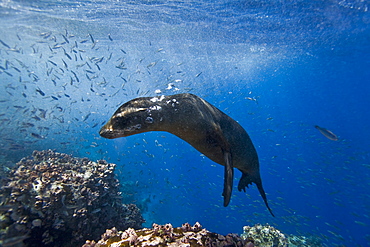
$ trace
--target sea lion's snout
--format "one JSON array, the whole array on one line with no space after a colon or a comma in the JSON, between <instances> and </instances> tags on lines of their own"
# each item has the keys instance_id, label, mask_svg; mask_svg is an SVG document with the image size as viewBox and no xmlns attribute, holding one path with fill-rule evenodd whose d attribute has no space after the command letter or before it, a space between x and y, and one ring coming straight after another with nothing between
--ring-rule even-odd
<instances>
[{"instance_id":1,"label":"sea lion's snout","mask_svg":"<svg viewBox=\"0 0 370 247\"><path fill-rule=\"evenodd\" d=\"M108 123L103 126L99 132L100 136L101 136L108 139L114 139L116 138L123 137L131 135L131 133L132 131L137 130L141 128L141 126L137 126L137 125L129 127L130 126L122 126L122 128L114 125L118 125L113 123L114 121L114 118L112 122L112 119L108 122Z\"/></svg>"},{"instance_id":2,"label":"sea lion's snout","mask_svg":"<svg viewBox=\"0 0 370 247\"><path fill-rule=\"evenodd\" d=\"M99 134L100 136L105 138L112 139L112 131L103 127L103 128L100 129Z\"/></svg>"},{"instance_id":3,"label":"sea lion's snout","mask_svg":"<svg viewBox=\"0 0 370 247\"><path fill-rule=\"evenodd\" d=\"M101 136L108 139L112 139L114 138L112 129L111 128L107 128L106 125L102 127L99 132L100 136Z\"/></svg>"},{"instance_id":4,"label":"sea lion's snout","mask_svg":"<svg viewBox=\"0 0 370 247\"><path fill-rule=\"evenodd\" d=\"M108 139L114 139L116 138L129 136L135 134L143 132L141 131L142 125L140 124L136 124L128 126L122 129L116 129L114 128L110 125L106 124L106 125L102 127L99 133L100 135L101 136Z\"/></svg>"},{"instance_id":5,"label":"sea lion's snout","mask_svg":"<svg viewBox=\"0 0 370 247\"><path fill-rule=\"evenodd\" d=\"M152 125L154 121L153 117L147 115L146 108L142 108L138 107L137 108L129 107L122 107L115 113L107 123L103 126L99 132L100 136L109 139L113 139L121 137L125 137L143 132L143 130L146 131L150 128L148 125Z\"/></svg>"}]
</instances>

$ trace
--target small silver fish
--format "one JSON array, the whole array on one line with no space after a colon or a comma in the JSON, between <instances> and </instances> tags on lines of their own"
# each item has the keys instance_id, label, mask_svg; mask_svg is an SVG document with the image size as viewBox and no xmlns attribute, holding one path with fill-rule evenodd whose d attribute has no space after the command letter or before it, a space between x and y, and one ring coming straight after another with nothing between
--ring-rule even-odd
<instances>
[{"instance_id":1,"label":"small silver fish","mask_svg":"<svg viewBox=\"0 0 370 247\"><path fill-rule=\"evenodd\" d=\"M1 40L0 39L0 43L7 48L10 49L11 47L3 41Z\"/></svg>"},{"instance_id":2,"label":"small silver fish","mask_svg":"<svg viewBox=\"0 0 370 247\"><path fill-rule=\"evenodd\" d=\"M95 41L92 35L90 34L87 35L90 37L92 43L95 43Z\"/></svg>"},{"instance_id":3,"label":"small silver fish","mask_svg":"<svg viewBox=\"0 0 370 247\"><path fill-rule=\"evenodd\" d=\"M41 96L45 96L45 93L39 88L35 90L37 91L35 92L38 92Z\"/></svg>"},{"instance_id":4,"label":"small silver fish","mask_svg":"<svg viewBox=\"0 0 370 247\"><path fill-rule=\"evenodd\" d=\"M315 128L319 130L321 134L328 138L329 139L334 141L338 141L338 137L332 132L329 130L325 128L323 128L319 126L315 125Z\"/></svg>"}]
</instances>

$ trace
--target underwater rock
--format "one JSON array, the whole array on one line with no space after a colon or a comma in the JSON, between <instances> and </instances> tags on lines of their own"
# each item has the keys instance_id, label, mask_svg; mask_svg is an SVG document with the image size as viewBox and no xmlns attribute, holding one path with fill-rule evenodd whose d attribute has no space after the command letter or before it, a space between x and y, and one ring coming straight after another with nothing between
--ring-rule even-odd
<instances>
[{"instance_id":1,"label":"underwater rock","mask_svg":"<svg viewBox=\"0 0 370 247\"><path fill-rule=\"evenodd\" d=\"M248 245L248 241L246 241L236 234L229 234L225 236L207 231L197 222L197 223L192 226L187 223L183 224L182 227L173 228L172 224L167 224L163 225L153 224L152 229L144 228L140 230L135 230L130 228L125 231L117 231L115 227L106 231L98 242L87 240L83 247L103 247L126 246L162 246L185 247L196 247L200 246L215 247L245 247L243 246L253 247L253 245Z\"/></svg>"},{"instance_id":2,"label":"underwater rock","mask_svg":"<svg viewBox=\"0 0 370 247\"><path fill-rule=\"evenodd\" d=\"M2 182L2 186L0 190L0 234L1 240L0 245L13 241L18 241L16 246L23 246L23 242L27 246L80 246L88 239L98 239L105 229L115 226L121 229L140 228L144 221L138 208L134 204L122 205L118 181L114 176L115 164L110 164L103 160L93 162L86 158L75 158L65 154L54 152L50 150L34 151L31 157L23 158L8 175Z\"/></svg>"},{"instance_id":3,"label":"underwater rock","mask_svg":"<svg viewBox=\"0 0 370 247\"><path fill-rule=\"evenodd\" d=\"M256 225L252 227L248 226L244 226L243 228L243 232L244 232L241 236L243 239L248 240L248 239L257 247L284 247L288 246L288 241L285 235L275 228L267 224L266 225L256 224Z\"/></svg>"}]
</instances>

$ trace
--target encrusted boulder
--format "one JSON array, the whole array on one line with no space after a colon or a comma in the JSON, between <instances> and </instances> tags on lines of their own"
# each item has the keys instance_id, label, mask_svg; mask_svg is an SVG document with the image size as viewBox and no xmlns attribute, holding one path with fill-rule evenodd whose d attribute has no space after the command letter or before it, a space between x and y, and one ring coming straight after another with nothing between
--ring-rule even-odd
<instances>
[{"instance_id":1,"label":"encrusted boulder","mask_svg":"<svg viewBox=\"0 0 370 247\"><path fill-rule=\"evenodd\" d=\"M288 246L288 241L285 235L275 228L267 224L266 225L256 224L256 225L252 227L248 226L244 226L243 228L243 232L244 232L241 236L243 239L252 241L255 247L284 247Z\"/></svg>"},{"instance_id":2,"label":"encrusted boulder","mask_svg":"<svg viewBox=\"0 0 370 247\"><path fill-rule=\"evenodd\" d=\"M0 190L0 236L3 244L12 241L22 242L29 246L75 246L82 245L86 239L98 239L105 229L115 226L121 229L140 228L144 221L138 208L134 204L123 205L121 199L118 180L114 176L115 164L110 164L103 160L93 162L86 158L75 158L65 154L54 152L50 150L34 151L31 157L23 158L2 182L2 186Z\"/></svg>"}]
</instances>

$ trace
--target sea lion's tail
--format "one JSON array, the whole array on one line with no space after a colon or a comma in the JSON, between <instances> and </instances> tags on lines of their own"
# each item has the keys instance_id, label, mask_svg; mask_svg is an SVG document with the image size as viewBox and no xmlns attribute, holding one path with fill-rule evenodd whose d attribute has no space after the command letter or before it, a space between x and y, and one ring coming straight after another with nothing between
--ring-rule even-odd
<instances>
[{"instance_id":1,"label":"sea lion's tail","mask_svg":"<svg viewBox=\"0 0 370 247\"><path fill-rule=\"evenodd\" d=\"M263 199L267 208L273 217L275 217L275 216L272 211L268 204L267 198L264 190L262 185L262 181L260 177L253 177L246 173L243 173L238 185L238 190L246 192L245 188L247 187L248 189L248 185L254 183L256 184L261 196Z\"/></svg>"}]
</instances>

